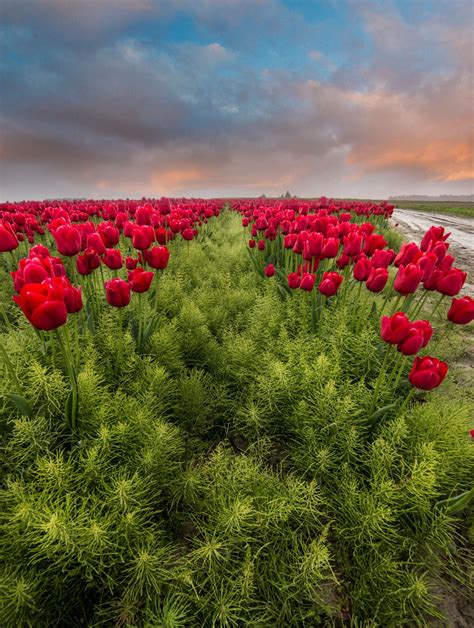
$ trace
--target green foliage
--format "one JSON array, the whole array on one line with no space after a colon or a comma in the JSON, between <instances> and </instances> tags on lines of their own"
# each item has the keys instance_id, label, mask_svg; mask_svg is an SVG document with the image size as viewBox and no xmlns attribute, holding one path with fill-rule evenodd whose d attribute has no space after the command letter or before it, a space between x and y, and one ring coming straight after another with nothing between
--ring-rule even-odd
<instances>
[{"instance_id":1,"label":"green foliage","mask_svg":"<svg viewBox=\"0 0 474 628\"><path fill-rule=\"evenodd\" d=\"M468 437L472 400L457 378L405 412L397 412L392 381L384 377L380 383L378 407L389 406L373 429L369 429L372 391L383 357L378 350L378 315L367 303L362 324L350 304L326 309L314 331L302 291L284 295L254 271L246 254L238 218L227 212L199 243L181 243L173 252L169 269L160 276L157 309L145 303L147 319L157 322L139 353L136 348L132 309L124 314L124 334L117 334L118 312L104 309L95 333L85 332L78 355L79 433L70 439L62 417L69 390L64 367L48 334L36 335L4 297L12 328L0 327L1 340L15 368L15 375L0 367L0 419L5 443L2 451L0 623L8 627L69 625L114 626L312 626L350 623L356 626L425 625L440 614L436 591L447 576L469 586L468 530L472 528L472 508L450 514L438 504L471 488L474 465L474 448ZM11 401L16 389L15 376L31 411ZM5 270L0 269L0 282L6 296L11 289ZM462 356L465 342L455 340L449 349Z\"/></svg>"}]
</instances>

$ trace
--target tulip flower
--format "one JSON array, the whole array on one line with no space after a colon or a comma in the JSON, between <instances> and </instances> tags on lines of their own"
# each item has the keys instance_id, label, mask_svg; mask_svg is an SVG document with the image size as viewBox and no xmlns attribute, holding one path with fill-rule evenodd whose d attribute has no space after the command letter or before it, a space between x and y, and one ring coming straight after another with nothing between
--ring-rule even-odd
<instances>
[{"instance_id":1,"label":"tulip flower","mask_svg":"<svg viewBox=\"0 0 474 628\"><path fill-rule=\"evenodd\" d=\"M457 268L453 268L442 275L438 280L436 290L441 293L452 297L457 295L461 290L467 278L467 273Z\"/></svg>"},{"instance_id":2,"label":"tulip flower","mask_svg":"<svg viewBox=\"0 0 474 628\"><path fill-rule=\"evenodd\" d=\"M58 250L61 255L72 257L78 254L81 248L81 235L78 229L71 225L63 225L54 230L53 235Z\"/></svg>"},{"instance_id":3,"label":"tulip flower","mask_svg":"<svg viewBox=\"0 0 474 628\"><path fill-rule=\"evenodd\" d=\"M458 299L454 298L452 299L452 303L447 315L448 320L456 324L467 324L474 320L474 299L469 296L465 296Z\"/></svg>"},{"instance_id":4,"label":"tulip flower","mask_svg":"<svg viewBox=\"0 0 474 628\"><path fill-rule=\"evenodd\" d=\"M16 249L19 244L18 239L9 223L0 224L0 253L9 252Z\"/></svg>"},{"instance_id":5,"label":"tulip flower","mask_svg":"<svg viewBox=\"0 0 474 628\"><path fill-rule=\"evenodd\" d=\"M371 260L364 256L359 259L354 265L353 274L355 280L360 281L366 281L370 275L372 266Z\"/></svg>"},{"instance_id":6,"label":"tulip flower","mask_svg":"<svg viewBox=\"0 0 474 628\"><path fill-rule=\"evenodd\" d=\"M301 289L309 292L313 289L315 281L316 278L314 274L308 273L304 273L301 279L300 286Z\"/></svg>"},{"instance_id":7,"label":"tulip flower","mask_svg":"<svg viewBox=\"0 0 474 628\"><path fill-rule=\"evenodd\" d=\"M249 248L254 249L256 245L256 241L254 239L250 239L248 243Z\"/></svg>"},{"instance_id":8,"label":"tulip flower","mask_svg":"<svg viewBox=\"0 0 474 628\"><path fill-rule=\"evenodd\" d=\"M406 337L402 341L398 343L397 350L404 355L415 355L419 350L427 345L433 333L432 327L428 321L421 320L411 323Z\"/></svg>"},{"instance_id":9,"label":"tulip flower","mask_svg":"<svg viewBox=\"0 0 474 628\"><path fill-rule=\"evenodd\" d=\"M428 230L424 235L420 244L420 250L427 253L430 249L436 242L445 240L449 237L450 233L444 234L444 227L431 226Z\"/></svg>"},{"instance_id":10,"label":"tulip flower","mask_svg":"<svg viewBox=\"0 0 474 628\"><path fill-rule=\"evenodd\" d=\"M331 238L326 239L323 246L322 253L322 258L334 258L337 256L339 247L339 240L333 237L329 237Z\"/></svg>"},{"instance_id":11,"label":"tulip flower","mask_svg":"<svg viewBox=\"0 0 474 628\"><path fill-rule=\"evenodd\" d=\"M106 248L103 240L99 233L95 232L88 235L86 248L93 250L99 255L104 255L106 252Z\"/></svg>"},{"instance_id":12,"label":"tulip flower","mask_svg":"<svg viewBox=\"0 0 474 628\"><path fill-rule=\"evenodd\" d=\"M79 255L76 259L76 266L77 270L80 274L85 276L90 274L101 265L101 261L99 256L94 250L90 249L86 249L83 254Z\"/></svg>"},{"instance_id":13,"label":"tulip flower","mask_svg":"<svg viewBox=\"0 0 474 628\"><path fill-rule=\"evenodd\" d=\"M263 251L265 248L265 244L266 246L265 240L261 239L257 242L257 247L259 251Z\"/></svg>"},{"instance_id":14,"label":"tulip flower","mask_svg":"<svg viewBox=\"0 0 474 628\"><path fill-rule=\"evenodd\" d=\"M295 289L299 288L301 280L299 275L297 273L293 272L287 276L288 285L291 289Z\"/></svg>"},{"instance_id":15,"label":"tulip flower","mask_svg":"<svg viewBox=\"0 0 474 628\"><path fill-rule=\"evenodd\" d=\"M413 366L409 375L409 380L412 385L422 390L432 390L441 384L445 378L448 371L448 365L444 362L429 356L423 357L416 357Z\"/></svg>"},{"instance_id":16,"label":"tulip flower","mask_svg":"<svg viewBox=\"0 0 474 628\"><path fill-rule=\"evenodd\" d=\"M324 272L323 275L322 280L318 288L319 292L325 296L330 297L336 294L339 287L343 281L343 277L336 272Z\"/></svg>"},{"instance_id":17,"label":"tulip flower","mask_svg":"<svg viewBox=\"0 0 474 628\"><path fill-rule=\"evenodd\" d=\"M372 266L374 268L387 268L391 264L395 257L395 252L391 249L377 249L371 258Z\"/></svg>"},{"instance_id":18,"label":"tulip flower","mask_svg":"<svg viewBox=\"0 0 474 628\"><path fill-rule=\"evenodd\" d=\"M265 267L264 272L265 276L269 278L274 276L275 274L275 268L273 264L269 264Z\"/></svg>"},{"instance_id":19,"label":"tulip flower","mask_svg":"<svg viewBox=\"0 0 474 628\"><path fill-rule=\"evenodd\" d=\"M386 342L392 344L398 344L404 340L407 336L410 328L410 321L404 312L397 312L391 316L383 316L381 320L381 326L380 331L382 339Z\"/></svg>"},{"instance_id":20,"label":"tulip flower","mask_svg":"<svg viewBox=\"0 0 474 628\"><path fill-rule=\"evenodd\" d=\"M406 295L410 294L416 291L421 281L424 271L414 264L409 264L406 266L400 265L397 275L394 282L394 289L401 294Z\"/></svg>"},{"instance_id":21,"label":"tulip flower","mask_svg":"<svg viewBox=\"0 0 474 628\"><path fill-rule=\"evenodd\" d=\"M376 293L381 292L384 288L388 280L389 275L387 269L381 267L377 268L372 268L369 276L366 282L366 287L372 292Z\"/></svg>"},{"instance_id":22,"label":"tulip flower","mask_svg":"<svg viewBox=\"0 0 474 628\"><path fill-rule=\"evenodd\" d=\"M107 249L102 257L102 261L109 269L113 270L117 270L121 268L123 263L122 260L122 256L120 250L111 248L112 249Z\"/></svg>"},{"instance_id":23,"label":"tulip flower","mask_svg":"<svg viewBox=\"0 0 474 628\"><path fill-rule=\"evenodd\" d=\"M153 241L155 236L154 231L151 227L148 230L146 225L144 226L134 226L132 233L132 245L135 249L143 251L149 248Z\"/></svg>"},{"instance_id":24,"label":"tulip flower","mask_svg":"<svg viewBox=\"0 0 474 628\"><path fill-rule=\"evenodd\" d=\"M182 238L188 241L194 240L193 239L195 236L194 230L190 228L186 228L181 232Z\"/></svg>"},{"instance_id":25,"label":"tulip flower","mask_svg":"<svg viewBox=\"0 0 474 628\"><path fill-rule=\"evenodd\" d=\"M22 288L19 295L13 296L13 300L18 304L28 320L35 328L45 331L51 331L65 324L67 320L67 310L63 298L61 298L59 291L54 289L49 279L39 284L25 284Z\"/></svg>"},{"instance_id":26,"label":"tulip flower","mask_svg":"<svg viewBox=\"0 0 474 628\"><path fill-rule=\"evenodd\" d=\"M138 267L128 273L128 279L130 287L132 291L140 294L148 291L150 287L154 277L154 273L151 271L145 271L142 267Z\"/></svg>"},{"instance_id":27,"label":"tulip flower","mask_svg":"<svg viewBox=\"0 0 474 628\"><path fill-rule=\"evenodd\" d=\"M130 271L135 269L137 266L139 262L139 260L138 259L128 256L127 255L125 264L128 271L129 270Z\"/></svg>"},{"instance_id":28,"label":"tulip flower","mask_svg":"<svg viewBox=\"0 0 474 628\"><path fill-rule=\"evenodd\" d=\"M421 256L421 252L418 246L414 241L409 243L405 244L401 247L400 252L396 256L394 260L394 265L398 267L402 265L405 266L416 261Z\"/></svg>"},{"instance_id":29,"label":"tulip flower","mask_svg":"<svg viewBox=\"0 0 474 628\"><path fill-rule=\"evenodd\" d=\"M343 238L344 254L350 257L354 257L360 254L362 250L363 242L363 238L361 234L353 232Z\"/></svg>"},{"instance_id":30,"label":"tulip flower","mask_svg":"<svg viewBox=\"0 0 474 628\"><path fill-rule=\"evenodd\" d=\"M144 257L149 266L155 269L163 270L167 267L170 255L170 252L167 247L163 246L155 246L149 250L144 252Z\"/></svg>"},{"instance_id":31,"label":"tulip flower","mask_svg":"<svg viewBox=\"0 0 474 628\"><path fill-rule=\"evenodd\" d=\"M296 242L297 238L297 234L293 233L288 233L284 238L284 248L288 249L292 249L294 246Z\"/></svg>"},{"instance_id":32,"label":"tulip flower","mask_svg":"<svg viewBox=\"0 0 474 628\"><path fill-rule=\"evenodd\" d=\"M129 304L131 296L130 291L130 284L119 278L115 278L105 282L106 298L109 305L119 308L123 307Z\"/></svg>"},{"instance_id":33,"label":"tulip flower","mask_svg":"<svg viewBox=\"0 0 474 628\"><path fill-rule=\"evenodd\" d=\"M82 296L82 289L72 285L67 277L63 276L59 277L54 277L51 283L58 297L62 298L65 304L66 308L68 314L79 312L83 307Z\"/></svg>"}]
</instances>

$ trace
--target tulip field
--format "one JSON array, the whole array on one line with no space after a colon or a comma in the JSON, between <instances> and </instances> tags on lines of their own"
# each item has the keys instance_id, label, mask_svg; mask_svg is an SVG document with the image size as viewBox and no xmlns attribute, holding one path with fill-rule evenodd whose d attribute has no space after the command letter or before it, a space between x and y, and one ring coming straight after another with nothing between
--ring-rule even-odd
<instances>
[{"instance_id":1,"label":"tulip field","mask_svg":"<svg viewBox=\"0 0 474 628\"><path fill-rule=\"evenodd\" d=\"M449 234L434 224L419 242L407 242L388 224L394 206L384 202L282 199L163 199L52 201L0 203L0 398L2 438L0 625L9 627L92 626L371 626L454 625L450 612L467 613L474 580L471 547L474 539L474 402L465 364L474 318L474 300L462 291L468 276L449 252Z\"/></svg>"}]
</instances>

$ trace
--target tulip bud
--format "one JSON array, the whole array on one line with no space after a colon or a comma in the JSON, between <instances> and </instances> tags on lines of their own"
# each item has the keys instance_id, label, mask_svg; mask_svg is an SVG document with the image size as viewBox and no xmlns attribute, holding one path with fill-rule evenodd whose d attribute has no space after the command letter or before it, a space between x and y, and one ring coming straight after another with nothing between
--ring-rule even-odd
<instances>
[{"instance_id":1,"label":"tulip bud","mask_svg":"<svg viewBox=\"0 0 474 628\"><path fill-rule=\"evenodd\" d=\"M381 292L384 288L388 280L389 275L387 269L381 267L379 268L372 268L369 276L366 282L366 287L371 291L375 293Z\"/></svg>"},{"instance_id":2,"label":"tulip bud","mask_svg":"<svg viewBox=\"0 0 474 628\"><path fill-rule=\"evenodd\" d=\"M310 273L305 273L302 277L300 284L301 289L309 292L313 289L315 281L315 275Z\"/></svg>"},{"instance_id":3,"label":"tulip bud","mask_svg":"<svg viewBox=\"0 0 474 628\"><path fill-rule=\"evenodd\" d=\"M128 278L130 289L134 292L139 293L143 293L148 291L150 287L154 277L154 273L151 271L146 271L142 268L138 267L128 273Z\"/></svg>"},{"instance_id":4,"label":"tulip bud","mask_svg":"<svg viewBox=\"0 0 474 628\"><path fill-rule=\"evenodd\" d=\"M409 380L412 385L423 390L431 390L440 385L445 378L448 371L448 365L444 362L429 356L423 357L416 357L411 371L409 375Z\"/></svg>"},{"instance_id":5,"label":"tulip bud","mask_svg":"<svg viewBox=\"0 0 474 628\"><path fill-rule=\"evenodd\" d=\"M143 253L145 260L151 267L155 269L164 270L167 266L169 261L170 253L167 247L163 246L156 246L148 250Z\"/></svg>"},{"instance_id":6,"label":"tulip bud","mask_svg":"<svg viewBox=\"0 0 474 628\"><path fill-rule=\"evenodd\" d=\"M299 287L301 281L300 277L297 273L293 272L287 276L288 285L291 289L295 289Z\"/></svg>"},{"instance_id":7,"label":"tulip bud","mask_svg":"<svg viewBox=\"0 0 474 628\"><path fill-rule=\"evenodd\" d=\"M449 296L456 296L461 290L467 277L467 273L457 268L452 268L452 269L443 274L438 281L436 291Z\"/></svg>"},{"instance_id":8,"label":"tulip bud","mask_svg":"<svg viewBox=\"0 0 474 628\"><path fill-rule=\"evenodd\" d=\"M105 286L107 302L114 307L123 307L129 304L131 296L130 293L130 285L122 279L115 278L105 282L104 286Z\"/></svg>"},{"instance_id":9,"label":"tulip bud","mask_svg":"<svg viewBox=\"0 0 474 628\"><path fill-rule=\"evenodd\" d=\"M117 270L121 268L123 263L121 254L120 250L115 249L106 249L105 253L102 258L103 262L109 269L113 270Z\"/></svg>"},{"instance_id":10,"label":"tulip bud","mask_svg":"<svg viewBox=\"0 0 474 628\"><path fill-rule=\"evenodd\" d=\"M458 299L454 298L452 299L452 303L447 315L448 320L456 324L467 324L474 320L474 300L469 296L465 296Z\"/></svg>"},{"instance_id":11,"label":"tulip bud","mask_svg":"<svg viewBox=\"0 0 474 628\"><path fill-rule=\"evenodd\" d=\"M415 292L421 281L423 274L423 270L419 268L414 264L409 264L405 267L404 265L400 265L397 275L394 282L394 289L401 294L406 295Z\"/></svg>"},{"instance_id":12,"label":"tulip bud","mask_svg":"<svg viewBox=\"0 0 474 628\"><path fill-rule=\"evenodd\" d=\"M274 276L275 274L275 268L273 264L269 264L265 267L264 272L265 276L269 278Z\"/></svg>"}]
</instances>

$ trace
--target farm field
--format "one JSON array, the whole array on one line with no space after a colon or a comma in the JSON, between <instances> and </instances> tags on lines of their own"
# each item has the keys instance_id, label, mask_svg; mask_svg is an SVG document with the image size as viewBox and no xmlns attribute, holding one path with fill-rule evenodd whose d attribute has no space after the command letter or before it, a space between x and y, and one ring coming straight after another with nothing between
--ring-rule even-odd
<instances>
[{"instance_id":1,"label":"farm field","mask_svg":"<svg viewBox=\"0 0 474 628\"><path fill-rule=\"evenodd\" d=\"M445 228L433 225L415 242L406 243L390 222L394 207L384 202L245 199L161 199L140 200L0 203L0 394L3 443L1 508L3 573L1 581L0 624L7 626L214 626L451 625L472 618L473 539L474 400L469 363L474 301L464 293L468 275L452 254Z\"/></svg>"},{"instance_id":2,"label":"farm field","mask_svg":"<svg viewBox=\"0 0 474 628\"><path fill-rule=\"evenodd\" d=\"M433 202L427 201L422 202L414 201L392 201L396 206L397 208L423 212L429 212L439 214L445 214L455 216L461 216L469 218L474 218L474 203L464 202L460 203L458 202L454 203L448 201L444 202L434 201Z\"/></svg>"}]
</instances>

